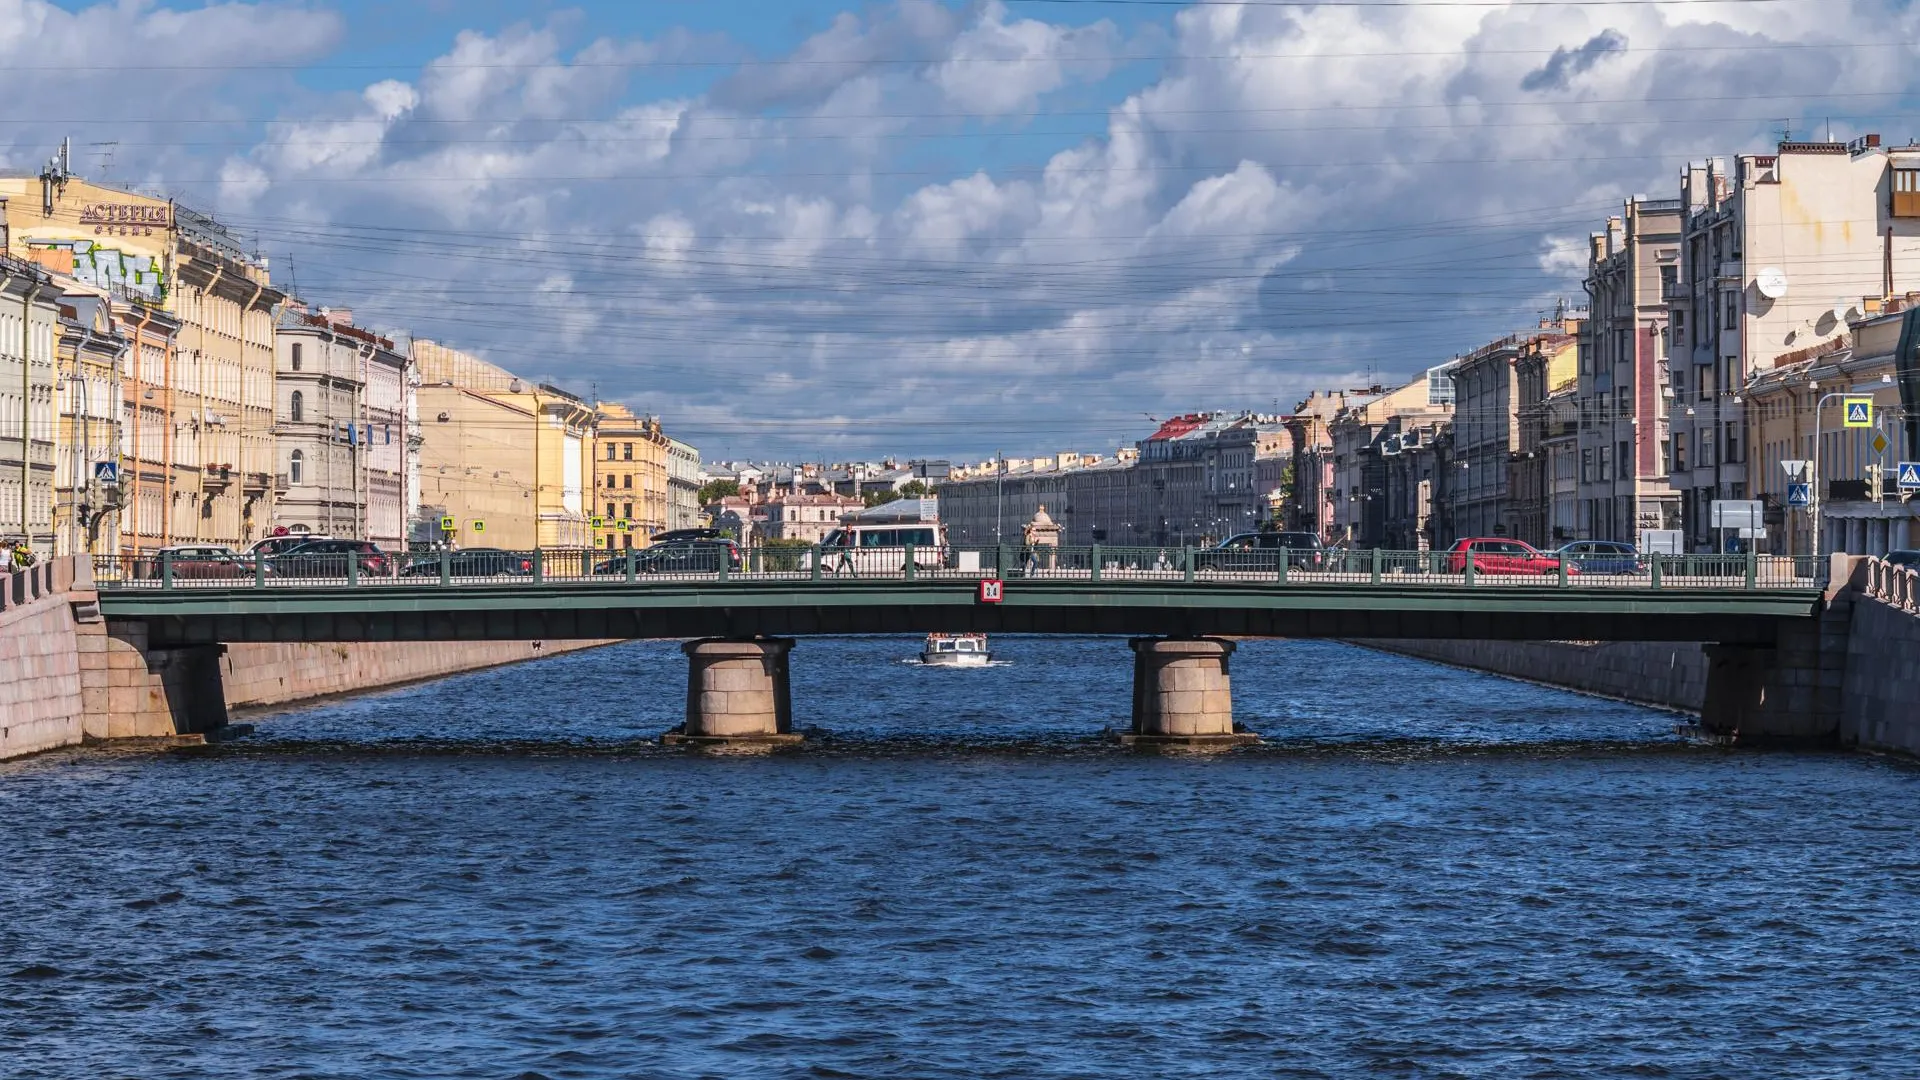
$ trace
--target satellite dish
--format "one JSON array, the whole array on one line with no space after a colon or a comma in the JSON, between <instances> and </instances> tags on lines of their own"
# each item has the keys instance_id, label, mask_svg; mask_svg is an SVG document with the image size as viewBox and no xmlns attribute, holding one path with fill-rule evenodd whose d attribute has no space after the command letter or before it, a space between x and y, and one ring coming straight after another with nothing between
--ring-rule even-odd
<instances>
[{"instance_id":1,"label":"satellite dish","mask_svg":"<svg viewBox=\"0 0 1920 1080\"><path fill-rule=\"evenodd\" d=\"M1786 295L1788 288L1787 277L1782 269L1770 266L1761 269L1755 280L1755 285L1760 294L1770 299L1778 299Z\"/></svg>"},{"instance_id":2,"label":"satellite dish","mask_svg":"<svg viewBox=\"0 0 1920 1080\"><path fill-rule=\"evenodd\" d=\"M1836 322L1845 322L1853 315L1853 302L1846 298L1836 300L1832 310Z\"/></svg>"}]
</instances>

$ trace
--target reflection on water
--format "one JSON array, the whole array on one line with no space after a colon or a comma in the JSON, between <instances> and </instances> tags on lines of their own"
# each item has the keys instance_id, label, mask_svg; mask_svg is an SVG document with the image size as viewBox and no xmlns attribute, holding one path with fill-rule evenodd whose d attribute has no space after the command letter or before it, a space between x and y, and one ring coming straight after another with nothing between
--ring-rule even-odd
<instances>
[{"instance_id":1,"label":"reflection on water","mask_svg":"<svg viewBox=\"0 0 1920 1080\"><path fill-rule=\"evenodd\" d=\"M1674 739L1672 716L1325 643L1247 642L1233 660L1236 707L1268 744L1210 758L1133 756L1099 737L1126 722L1131 661L1123 640L994 639L1007 667L961 671L908 664L917 640L802 641L792 657L796 720L819 731L803 750L750 759L691 756L647 741L680 719L685 662L671 643L632 644L255 718L255 739L188 754L74 752L0 767L9 861L0 882L0 1073L10 1077L1132 1077L1894 1076L1908 1073L1920 1036L1909 1005L1920 958L1913 928L1920 910L1920 769L1882 758L1713 752Z\"/></svg>"}]
</instances>

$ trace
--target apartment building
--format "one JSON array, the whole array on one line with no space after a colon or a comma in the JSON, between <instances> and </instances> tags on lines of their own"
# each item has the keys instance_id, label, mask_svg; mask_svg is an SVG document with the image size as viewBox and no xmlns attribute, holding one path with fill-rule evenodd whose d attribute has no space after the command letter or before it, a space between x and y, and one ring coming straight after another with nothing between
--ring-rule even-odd
<instances>
[{"instance_id":1,"label":"apartment building","mask_svg":"<svg viewBox=\"0 0 1920 1080\"><path fill-rule=\"evenodd\" d=\"M514 549L592 547L593 536L587 502L592 474L594 407L556 387L532 384L481 358L425 339L416 339L411 352L419 373L418 404L421 432L419 501L424 515L450 519L454 528L442 538L461 547L487 546Z\"/></svg>"},{"instance_id":2,"label":"apartment building","mask_svg":"<svg viewBox=\"0 0 1920 1080\"><path fill-rule=\"evenodd\" d=\"M645 546L651 537L669 527L668 443L658 417L639 415L623 404L602 401L595 406L592 516L598 519L593 528L593 545L609 549Z\"/></svg>"},{"instance_id":3,"label":"apartment building","mask_svg":"<svg viewBox=\"0 0 1920 1080\"><path fill-rule=\"evenodd\" d=\"M55 401L55 352L60 330L60 293L50 275L34 264L0 254L0 538L23 539L43 555L55 552L55 448L58 431Z\"/></svg>"},{"instance_id":4,"label":"apartment building","mask_svg":"<svg viewBox=\"0 0 1920 1080\"><path fill-rule=\"evenodd\" d=\"M1331 539L1359 547L1386 546L1389 519L1387 458L1400 450L1402 431L1445 420L1452 412L1451 404L1435 398L1432 380L1424 373L1412 381L1390 391L1382 391L1337 412L1328 426L1332 450Z\"/></svg>"},{"instance_id":5,"label":"apartment building","mask_svg":"<svg viewBox=\"0 0 1920 1080\"><path fill-rule=\"evenodd\" d=\"M1579 458L1578 521L1571 536L1635 542L1642 530L1680 528L1680 498L1669 482L1669 305L1680 292L1682 201L1635 196L1589 240L1589 262L1584 286L1589 297L1589 314L1580 336L1576 406L1579 417L1577 448Z\"/></svg>"},{"instance_id":6,"label":"apartment building","mask_svg":"<svg viewBox=\"0 0 1920 1080\"><path fill-rule=\"evenodd\" d=\"M1574 514L1578 490L1574 462L1577 451L1577 425L1569 422L1575 413L1581 349L1575 342L1584 340L1584 334L1576 339L1536 339L1525 344L1513 363L1520 402L1517 409L1517 442L1508 464L1512 536L1540 548L1554 547L1580 536Z\"/></svg>"},{"instance_id":7,"label":"apartment building","mask_svg":"<svg viewBox=\"0 0 1920 1080\"><path fill-rule=\"evenodd\" d=\"M304 303L290 299L276 321L276 455L281 494L274 511L275 526L292 532L371 540L390 550L399 550L406 538L411 467L408 433L408 399L411 394L410 360L390 339L354 325L351 310L324 308L310 312Z\"/></svg>"},{"instance_id":8,"label":"apartment building","mask_svg":"<svg viewBox=\"0 0 1920 1080\"><path fill-rule=\"evenodd\" d=\"M180 541L243 544L263 533L271 519L274 484L273 312L283 297L269 282L268 265L219 222L176 202L81 180L58 163L39 174L0 174L8 255L33 261L52 274L58 291L102 294L114 305L114 318L134 339L123 383L123 425L129 445L121 472L132 527L121 529L125 548L141 551Z\"/></svg>"},{"instance_id":9,"label":"apartment building","mask_svg":"<svg viewBox=\"0 0 1920 1080\"><path fill-rule=\"evenodd\" d=\"M58 554L113 553L120 550L120 511L123 489L118 479L122 452L122 366L132 344L112 315L112 306L102 295L70 293L60 298L55 390L59 414L59 429L55 449L55 549Z\"/></svg>"},{"instance_id":10,"label":"apartment building","mask_svg":"<svg viewBox=\"0 0 1920 1080\"><path fill-rule=\"evenodd\" d=\"M699 449L680 440L668 437L666 457L667 477L667 528L671 530L695 527L702 523L704 517L698 494L703 482Z\"/></svg>"},{"instance_id":11,"label":"apartment building","mask_svg":"<svg viewBox=\"0 0 1920 1080\"><path fill-rule=\"evenodd\" d=\"M1730 170L1717 159L1688 166L1682 180L1681 278L1669 308L1673 389L1670 471L1689 544L1698 551L1714 546L1709 506L1714 499L1747 499L1760 490L1762 466L1749 460L1743 390L1756 371L1783 353L1806 349L1844 333L1849 319L1863 314L1862 300L1893 295L1920 282L1920 145L1887 148L1875 134L1849 142L1781 142L1773 155L1737 155Z\"/></svg>"}]
</instances>

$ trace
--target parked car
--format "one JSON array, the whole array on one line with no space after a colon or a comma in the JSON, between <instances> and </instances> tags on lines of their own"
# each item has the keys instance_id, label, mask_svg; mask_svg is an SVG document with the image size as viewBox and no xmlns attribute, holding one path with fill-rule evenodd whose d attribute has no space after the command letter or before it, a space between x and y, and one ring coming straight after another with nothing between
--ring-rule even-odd
<instances>
[{"instance_id":1,"label":"parked car","mask_svg":"<svg viewBox=\"0 0 1920 1080\"><path fill-rule=\"evenodd\" d=\"M1625 542L1601 540L1588 540L1569 543L1559 548L1556 553L1566 558L1570 568L1585 574L1635 574L1641 570L1640 558L1634 545Z\"/></svg>"},{"instance_id":2,"label":"parked car","mask_svg":"<svg viewBox=\"0 0 1920 1080\"><path fill-rule=\"evenodd\" d=\"M269 565L275 573L287 577L346 577L349 558L357 559L360 573L373 576L385 576L393 571L391 558L371 541L336 539L308 541L269 559Z\"/></svg>"},{"instance_id":3,"label":"parked car","mask_svg":"<svg viewBox=\"0 0 1920 1080\"><path fill-rule=\"evenodd\" d=\"M219 579L252 577L255 571L251 559L224 545L177 545L162 549L150 557L150 561L143 567L147 577L162 578L164 565L170 561L172 577L176 580Z\"/></svg>"},{"instance_id":4,"label":"parked car","mask_svg":"<svg viewBox=\"0 0 1920 1080\"><path fill-rule=\"evenodd\" d=\"M453 577L530 576L533 572L532 559L529 554L494 548L466 548L447 552L447 571ZM401 574L407 577L437 577L441 570L440 552L415 552L409 558L408 564Z\"/></svg>"},{"instance_id":5,"label":"parked car","mask_svg":"<svg viewBox=\"0 0 1920 1080\"><path fill-rule=\"evenodd\" d=\"M1557 574L1561 565L1557 554L1542 552L1521 541L1501 538L1467 538L1457 541L1449 550L1449 572L1464 574L1467 562L1467 552L1472 551L1475 574ZM1579 568L1569 562L1566 567L1568 574L1579 573Z\"/></svg>"},{"instance_id":6,"label":"parked car","mask_svg":"<svg viewBox=\"0 0 1920 1080\"><path fill-rule=\"evenodd\" d=\"M1904 549L1895 549L1882 556L1882 561L1894 566L1920 569L1920 550Z\"/></svg>"},{"instance_id":7,"label":"parked car","mask_svg":"<svg viewBox=\"0 0 1920 1080\"><path fill-rule=\"evenodd\" d=\"M718 573L724 560L729 570L739 570L745 565L740 548L729 538L703 538L656 543L644 549L636 549L633 556L635 571L641 574ZM624 551L613 557L603 560L592 569L595 575L625 575L628 555Z\"/></svg>"},{"instance_id":8,"label":"parked car","mask_svg":"<svg viewBox=\"0 0 1920 1080\"><path fill-rule=\"evenodd\" d=\"M1194 556L1196 570L1240 571L1248 572L1276 572L1283 556L1291 569L1315 569L1320 566L1323 550L1320 536L1310 532L1278 531L1245 533L1234 535L1215 547L1196 552Z\"/></svg>"},{"instance_id":9,"label":"parked car","mask_svg":"<svg viewBox=\"0 0 1920 1080\"><path fill-rule=\"evenodd\" d=\"M285 534L256 540L247 550L246 555L255 557L262 556L271 557L283 554L305 544L321 540L329 540L334 538L323 534Z\"/></svg>"},{"instance_id":10,"label":"parked car","mask_svg":"<svg viewBox=\"0 0 1920 1080\"><path fill-rule=\"evenodd\" d=\"M650 546L693 540L707 540L724 538L721 529L713 527L697 527L664 531L650 538Z\"/></svg>"}]
</instances>

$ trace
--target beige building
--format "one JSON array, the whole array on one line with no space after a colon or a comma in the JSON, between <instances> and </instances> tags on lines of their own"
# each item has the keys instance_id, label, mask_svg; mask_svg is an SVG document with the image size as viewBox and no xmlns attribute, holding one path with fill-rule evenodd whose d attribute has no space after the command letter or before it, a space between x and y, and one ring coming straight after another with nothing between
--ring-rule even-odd
<instances>
[{"instance_id":1,"label":"beige building","mask_svg":"<svg viewBox=\"0 0 1920 1080\"><path fill-rule=\"evenodd\" d=\"M116 319L133 339L123 383L123 427L128 446L121 472L133 528L122 528L124 547L138 551L180 541L244 544L266 531L275 489L273 436L273 312L283 297L270 285L266 261L254 258L219 222L172 202L83 181L55 166L42 175L0 175L8 254L41 264L64 290L99 292L114 304Z\"/></svg>"},{"instance_id":2,"label":"beige building","mask_svg":"<svg viewBox=\"0 0 1920 1080\"><path fill-rule=\"evenodd\" d=\"M59 328L60 293L48 274L33 264L0 255L0 539L25 539L44 556L55 551L54 513L56 422L55 393L55 357Z\"/></svg>"},{"instance_id":3,"label":"beige building","mask_svg":"<svg viewBox=\"0 0 1920 1080\"><path fill-rule=\"evenodd\" d=\"M1667 324L1670 317L1668 303L1680 292L1681 201L1637 196L1627 201L1621 215L1608 219L1606 230L1590 236L1588 270L1584 285L1589 297L1589 316L1581 332L1577 391L1579 476L1579 538L1636 542L1642 530L1680 528L1680 499L1668 481L1670 383Z\"/></svg>"},{"instance_id":4,"label":"beige building","mask_svg":"<svg viewBox=\"0 0 1920 1080\"><path fill-rule=\"evenodd\" d=\"M587 502L593 470L594 407L552 386L530 384L508 371L472 355L426 340L416 340L411 351L420 379L417 397L421 432L419 500L423 516L452 518L453 528L442 537L461 547L497 547L517 550L591 547L594 539Z\"/></svg>"},{"instance_id":5,"label":"beige building","mask_svg":"<svg viewBox=\"0 0 1920 1080\"><path fill-rule=\"evenodd\" d=\"M1776 554L1808 555L1814 551L1812 514L1817 508L1789 506L1789 478L1782 464L1788 460L1810 462L1800 481L1810 483L1821 519L1819 553L1883 554L1890 550L1920 546L1920 527L1909 503L1901 501L1895 471L1900 461L1920 459L1905 426L1895 357L1907 314L1920 306L1920 292L1885 302L1869 299L1865 315L1851 322L1847 335L1778 358L1774 364L1755 373L1744 389L1749 445L1753 448L1754 496L1766 506L1768 535L1759 547ZM1843 422L1844 397L1873 399L1872 426L1848 429ZM1884 467L1882 498L1872 499L1872 466Z\"/></svg>"},{"instance_id":6,"label":"beige building","mask_svg":"<svg viewBox=\"0 0 1920 1080\"><path fill-rule=\"evenodd\" d=\"M600 520L593 530L593 546L610 549L645 546L651 537L667 528L668 502L667 442L657 417L638 415L620 403L601 402L595 408L592 516Z\"/></svg>"},{"instance_id":7,"label":"beige building","mask_svg":"<svg viewBox=\"0 0 1920 1080\"><path fill-rule=\"evenodd\" d=\"M120 550L120 509L123 490L118 480L122 454L122 368L132 344L112 316L112 305L100 294L69 294L61 298L56 384L59 413L59 437L56 445L54 526L58 554L113 553Z\"/></svg>"},{"instance_id":8,"label":"beige building","mask_svg":"<svg viewBox=\"0 0 1920 1080\"><path fill-rule=\"evenodd\" d=\"M1580 537L1574 517L1578 489L1573 468L1577 446L1568 436L1575 428L1569 421L1576 411L1575 398L1579 381L1580 349L1572 338L1539 338L1524 345L1514 363L1519 398L1517 432L1519 441L1508 462L1512 536L1540 548L1551 548Z\"/></svg>"},{"instance_id":9,"label":"beige building","mask_svg":"<svg viewBox=\"0 0 1920 1080\"><path fill-rule=\"evenodd\" d=\"M777 497L765 504L766 516L763 537L770 539L802 540L816 544L840 525L843 516L858 513L864 506L863 500L832 494L797 494Z\"/></svg>"},{"instance_id":10,"label":"beige building","mask_svg":"<svg viewBox=\"0 0 1920 1080\"><path fill-rule=\"evenodd\" d=\"M1920 146L1886 147L1873 134L1850 143L1782 142L1773 154L1736 156L1731 172L1718 160L1689 166L1682 180L1683 225L1682 266L1671 308L1673 406L1671 452L1673 486L1681 493L1684 528L1694 549L1711 549L1710 501L1751 498L1765 479L1749 466L1742 389L1757 369L1783 353L1809 348L1845 332L1848 319L1862 315L1861 300L1903 292L1920 282Z\"/></svg>"}]
</instances>

